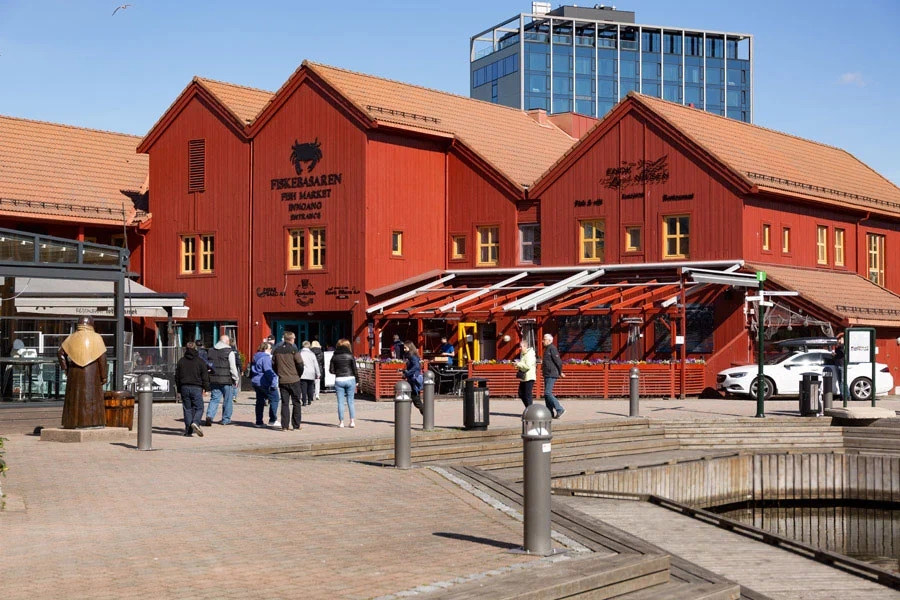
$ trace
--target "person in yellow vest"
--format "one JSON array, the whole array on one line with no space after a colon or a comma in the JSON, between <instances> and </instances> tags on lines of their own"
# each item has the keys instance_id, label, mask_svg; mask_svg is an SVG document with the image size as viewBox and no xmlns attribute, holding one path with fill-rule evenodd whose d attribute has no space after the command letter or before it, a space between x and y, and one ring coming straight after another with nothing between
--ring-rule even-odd
<instances>
[{"instance_id":1,"label":"person in yellow vest","mask_svg":"<svg viewBox=\"0 0 900 600\"><path fill-rule=\"evenodd\" d=\"M95 332L92 317L80 317L76 330L64 340L58 352L58 359L61 367L67 374L65 399L63 408L62 425L63 429L93 428L106 427L103 386L108 380L108 367L106 357L106 347L100 335Z\"/></svg>"}]
</instances>

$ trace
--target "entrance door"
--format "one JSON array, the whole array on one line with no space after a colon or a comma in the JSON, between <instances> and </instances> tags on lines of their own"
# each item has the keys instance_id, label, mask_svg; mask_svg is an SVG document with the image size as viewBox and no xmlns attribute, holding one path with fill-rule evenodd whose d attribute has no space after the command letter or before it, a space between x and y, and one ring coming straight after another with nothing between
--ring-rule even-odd
<instances>
[{"instance_id":1,"label":"entrance door","mask_svg":"<svg viewBox=\"0 0 900 600\"><path fill-rule=\"evenodd\" d=\"M285 332L291 332L295 334L297 345L309 339L309 321L283 321L279 320L274 322L275 339L279 344Z\"/></svg>"}]
</instances>

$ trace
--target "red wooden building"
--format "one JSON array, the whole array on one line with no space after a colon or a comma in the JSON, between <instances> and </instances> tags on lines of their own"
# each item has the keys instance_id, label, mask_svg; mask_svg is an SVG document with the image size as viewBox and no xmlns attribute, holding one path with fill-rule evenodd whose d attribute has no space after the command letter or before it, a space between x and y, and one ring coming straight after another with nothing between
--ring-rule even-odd
<instances>
[{"instance_id":1,"label":"red wooden building","mask_svg":"<svg viewBox=\"0 0 900 600\"><path fill-rule=\"evenodd\" d=\"M577 141L570 134L586 130L583 118L530 113L318 64L306 63L275 93L195 78L140 144L138 151L149 153L154 224L147 238L147 285L160 291L188 291L194 329L200 322L237 334L240 349L247 353L264 335L292 330L330 346L339 336L350 336L358 353L378 354L395 332L433 350L439 335L447 332L470 358L511 359L520 336L555 332L566 356L579 359L680 360L681 368L668 373L672 393L711 383L719 369L750 359L752 315L747 312L744 287L729 285L757 270L767 271L773 288L800 292L797 298L780 298L766 325L769 338L833 331L851 323L878 325L880 357L898 376L900 316L900 276L889 259L900 251L900 189L842 150L633 93ZM683 365L692 358L705 360L698 383L687 382L697 374Z\"/></svg>"}]
</instances>

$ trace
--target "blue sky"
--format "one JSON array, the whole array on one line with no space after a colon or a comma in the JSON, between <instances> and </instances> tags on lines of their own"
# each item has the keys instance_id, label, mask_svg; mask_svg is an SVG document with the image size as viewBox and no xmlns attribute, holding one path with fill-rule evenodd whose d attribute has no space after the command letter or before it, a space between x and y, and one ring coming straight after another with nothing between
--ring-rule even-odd
<instances>
[{"instance_id":1,"label":"blue sky","mask_svg":"<svg viewBox=\"0 0 900 600\"><path fill-rule=\"evenodd\" d=\"M195 74L271 90L277 89L304 58L463 94L468 94L468 37L504 19L530 9L531 1L493 0L478 2L389 0L355 1L260 0L253 2L230 0L0 0L0 114L144 135ZM755 123L844 148L900 184L900 102L900 2L896 0L858 0L852 3L827 0L716 2L692 0L616 0L619 9L634 10L640 23L743 32L755 34ZM112 11L125 1L134 5L112 17Z\"/></svg>"}]
</instances>

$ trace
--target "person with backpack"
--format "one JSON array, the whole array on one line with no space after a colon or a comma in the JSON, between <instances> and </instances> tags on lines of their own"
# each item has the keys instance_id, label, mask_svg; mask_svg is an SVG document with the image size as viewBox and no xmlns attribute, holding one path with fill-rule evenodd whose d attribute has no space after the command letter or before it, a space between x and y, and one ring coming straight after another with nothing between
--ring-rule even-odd
<instances>
[{"instance_id":1,"label":"person with backpack","mask_svg":"<svg viewBox=\"0 0 900 600\"><path fill-rule=\"evenodd\" d=\"M253 358L250 369L252 384L256 393L256 427L265 427L264 414L266 403L269 407L269 426L280 428L282 424L277 420L278 398L278 378L273 369L272 352L272 346L266 342L261 342Z\"/></svg>"},{"instance_id":2,"label":"person with backpack","mask_svg":"<svg viewBox=\"0 0 900 600\"><path fill-rule=\"evenodd\" d=\"M208 359L212 364L213 371L209 377L210 381L211 395L206 417L206 425L211 426L212 422L218 411L219 402L222 402L223 406L222 418L220 422L223 425L230 425L233 412L233 397L234 387L239 381L239 372L237 366L236 353L230 345L230 337L222 334L214 347L208 350Z\"/></svg>"},{"instance_id":3,"label":"person with backpack","mask_svg":"<svg viewBox=\"0 0 900 600\"><path fill-rule=\"evenodd\" d=\"M194 342L188 342L185 347L184 356L177 362L174 380L176 391L180 394L182 403L185 427L184 437L190 437L195 433L202 438L204 434L200 426L203 414L203 393L210 389L209 375L206 361L200 358Z\"/></svg>"}]
</instances>

